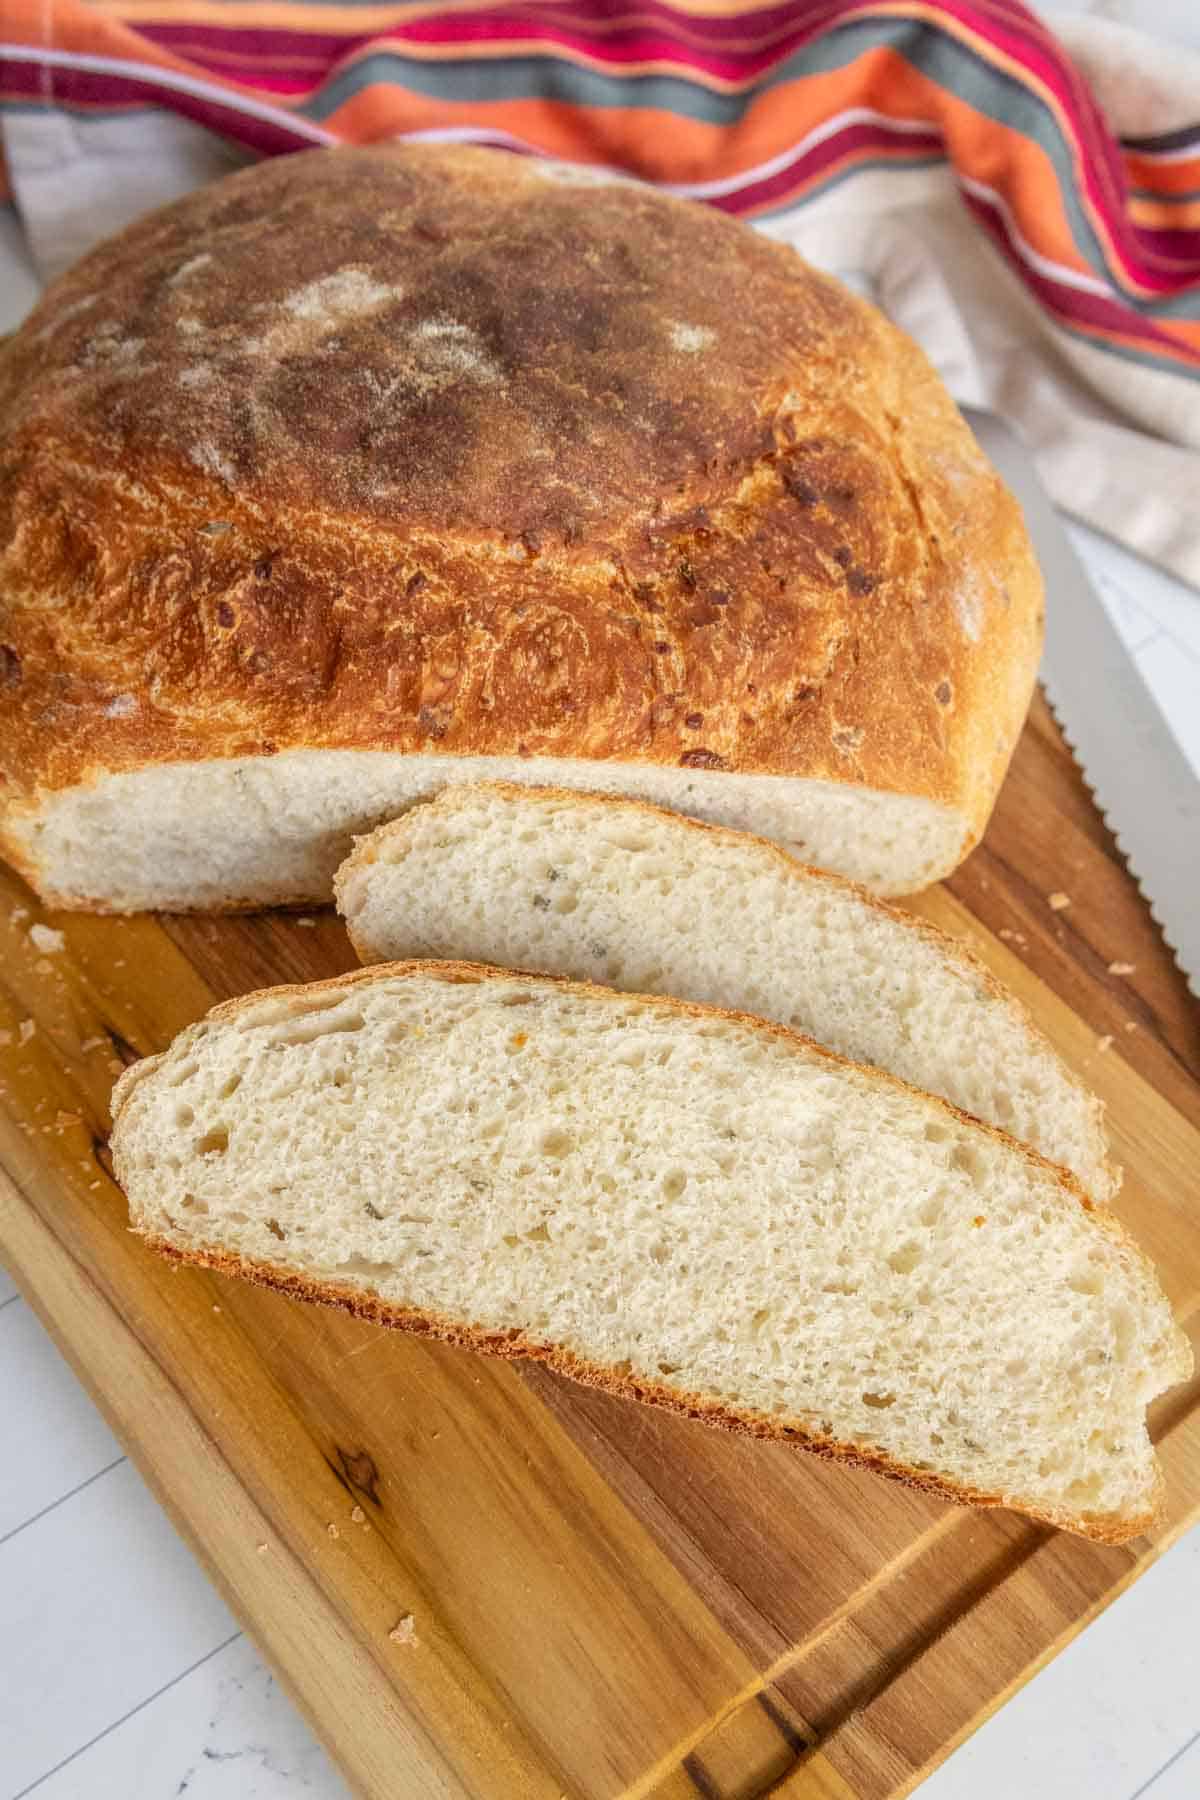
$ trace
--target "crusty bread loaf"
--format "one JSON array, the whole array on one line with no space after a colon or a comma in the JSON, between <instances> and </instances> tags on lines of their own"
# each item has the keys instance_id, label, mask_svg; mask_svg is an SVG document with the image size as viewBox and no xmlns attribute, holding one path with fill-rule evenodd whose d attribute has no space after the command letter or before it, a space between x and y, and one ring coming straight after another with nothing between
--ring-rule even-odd
<instances>
[{"instance_id":1,"label":"crusty bread loaf","mask_svg":"<svg viewBox=\"0 0 1200 1800\"><path fill-rule=\"evenodd\" d=\"M886 1075L851 1064L776 1025L715 1009L458 964L413 963L233 1000L184 1032L168 1052L127 1070L114 1094L113 1156L135 1227L162 1251L395 1324L514 1356L537 1355L574 1377L717 1423L857 1461L964 1501L1019 1506L1038 1518L1114 1542L1146 1527L1155 1512L1159 1480L1143 1417L1147 1402L1190 1370L1190 1351L1150 1266L1109 1212L1094 1209L1069 1177L1014 1141Z\"/></svg>"},{"instance_id":2,"label":"crusty bread loaf","mask_svg":"<svg viewBox=\"0 0 1200 1800\"><path fill-rule=\"evenodd\" d=\"M569 170L472 148L427 145L319 151L264 162L143 219L62 277L0 353L0 845L53 903L110 909L228 907L321 899L353 836L450 780L489 775L627 792L763 833L883 891L911 891L951 869L981 833L1025 713L1040 649L1041 586L1020 515L919 350L869 306L733 218L629 183L575 190Z\"/></svg>"},{"instance_id":3,"label":"crusty bread loaf","mask_svg":"<svg viewBox=\"0 0 1200 1800\"><path fill-rule=\"evenodd\" d=\"M497 784L454 787L362 839L335 879L337 899L359 958L371 964L414 957L460 959L609 983L627 991L661 993L760 1015L808 1035L852 1060L879 1066L1024 1140L1074 1173L1094 1200L1108 1201L1119 1183L1106 1151L1101 1104L1068 1069L1022 1007L967 950L943 933L873 899L841 878L806 868L765 840L695 822L637 802Z\"/></svg>"}]
</instances>

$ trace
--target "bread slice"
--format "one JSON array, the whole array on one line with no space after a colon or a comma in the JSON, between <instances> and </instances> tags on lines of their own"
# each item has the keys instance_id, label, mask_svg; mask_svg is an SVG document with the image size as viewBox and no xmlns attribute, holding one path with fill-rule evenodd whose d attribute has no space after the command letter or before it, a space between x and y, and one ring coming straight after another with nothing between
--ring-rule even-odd
<instances>
[{"instance_id":1,"label":"bread slice","mask_svg":"<svg viewBox=\"0 0 1200 1800\"><path fill-rule=\"evenodd\" d=\"M1120 1180L1107 1157L1101 1104L1068 1069L1022 1008L968 952L944 934L888 907L842 879L805 867L763 839L707 825L628 800L499 784L454 787L361 840L336 877L337 900L360 958L371 963L415 956L460 958L608 983L628 991L657 992L761 1015L803 1032L852 1060L875 1064L1021 1138L1074 1173L1094 1199L1109 1200Z\"/></svg>"},{"instance_id":2,"label":"bread slice","mask_svg":"<svg viewBox=\"0 0 1200 1800\"><path fill-rule=\"evenodd\" d=\"M969 1503L1014 1505L1045 1521L1113 1542L1144 1529L1154 1516L1160 1483L1143 1416L1147 1402L1190 1370L1190 1351L1149 1264L1114 1219L1035 1153L889 1076L851 1064L777 1025L720 1010L461 964L406 963L227 1002L118 1082L112 1150L136 1228L164 1253L507 1356L537 1355L572 1377L724 1426L848 1459Z\"/></svg>"}]
</instances>

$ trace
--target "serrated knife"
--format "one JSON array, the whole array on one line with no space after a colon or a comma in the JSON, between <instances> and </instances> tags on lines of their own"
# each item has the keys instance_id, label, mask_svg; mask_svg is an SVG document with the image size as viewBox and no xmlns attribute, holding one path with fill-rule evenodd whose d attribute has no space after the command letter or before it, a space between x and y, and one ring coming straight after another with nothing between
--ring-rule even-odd
<instances>
[{"instance_id":1,"label":"serrated knife","mask_svg":"<svg viewBox=\"0 0 1200 1800\"><path fill-rule=\"evenodd\" d=\"M1040 676L1046 695L1096 801L1193 992L1200 995L1200 783L1087 576L1034 469L1032 456L1006 424L989 412L962 405L961 410L982 447L1021 504L1044 577L1047 599L1046 637Z\"/></svg>"}]
</instances>

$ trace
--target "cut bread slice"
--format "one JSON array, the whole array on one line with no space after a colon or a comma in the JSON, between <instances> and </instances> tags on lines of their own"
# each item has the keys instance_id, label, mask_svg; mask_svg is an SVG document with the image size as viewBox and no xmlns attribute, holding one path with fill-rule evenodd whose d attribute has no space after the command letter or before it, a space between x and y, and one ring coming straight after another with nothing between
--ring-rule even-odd
<instances>
[{"instance_id":1,"label":"cut bread slice","mask_svg":"<svg viewBox=\"0 0 1200 1800\"><path fill-rule=\"evenodd\" d=\"M1147 1402L1190 1370L1190 1351L1149 1264L1110 1213L1095 1209L1068 1176L1014 1141L884 1074L849 1063L774 1024L706 1007L460 964L408 963L230 1001L121 1078L114 1095L113 1157L137 1228L162 1252L506 1356L537 1355L571 1376L709 1421L863 1464L965 1502L1018 1506L1041 1520L1114 1542L1144 1529L1154 1517L1160 1484L1144 1418Z\"/></svg>"},{"instance_id":2,"label":"cut bread slice","mask_svg":"<svg viewBox=\"0 0 1200 1800\"><path fill-rule=\"evenodd\" d=\"M490 783L453 787L361 840L336 877L335 892L357 953L367 964L418 956L478 961L610 984L626 991L660 993L757 1014L805 1033L850 1059L881 1067L1020 1138L1074 1173L1094 1199L1110 1200L1120 1179L1108 1159L1101 1104L1069 1070L1020 1005L968 951L943 933L891 908L839 877L809 869L761 838L704 824L628 799Z\"/></svg>"}]
</instances>

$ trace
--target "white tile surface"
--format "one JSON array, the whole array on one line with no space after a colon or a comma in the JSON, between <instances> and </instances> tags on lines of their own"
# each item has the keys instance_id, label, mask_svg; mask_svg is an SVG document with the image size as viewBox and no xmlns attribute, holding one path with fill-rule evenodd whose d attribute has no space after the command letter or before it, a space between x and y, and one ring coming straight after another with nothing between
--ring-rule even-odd
<instances>
[{"instance_id":1,"label":"white tile surface","mask_svg":"<svg viewBox=\"0 0 1200 1800\"><path fill-rule=\"evenodd\" d=\"M0 1738L5 1800L20 1794L237 1632L236 1623L130 1464L125 1461L0 1544Z\"/></svg>"},{"instance_id":2,"label":"white tile surface","mask_svg":"<svg viewBox=\"0 0 1200 1800\"><path fill-rule=\"evenodd\" d=\"M1200 1730L1198 1730L1176 1754L1174 1758L1155 1775L1132 1800L1141 1800L1141 1796L1146 1796L1148 1800L1196 1800L1200 1793Z\"/></svg>"},{"instance_id":3,"label":"white tile surface","mask_svg":"<svg viewBox=\"0 0 1200 1800\"><path fill-rule=\"evenodd\" d=\"M0 1307L0 1542L16 1528L123 1458L121 1448L60 1355L46 1355L44 1330L24 1301L17 1299Z\"/></svg>"},{"instance_id":4,"label":"white tile surface","mask_svg":"<svg viewBox=\"0 0 1200 1800\"><path fill-rule=\"evenodd\" d=\"M250 1643L241 1635L194 1668L166 1691L34 1789L38 1800L117 1800L157 1800L186 1795L188 1800L278 1800L301 1793L309 1800L350 1800L350 1792Z\"/></svg>"}]
</instances>

